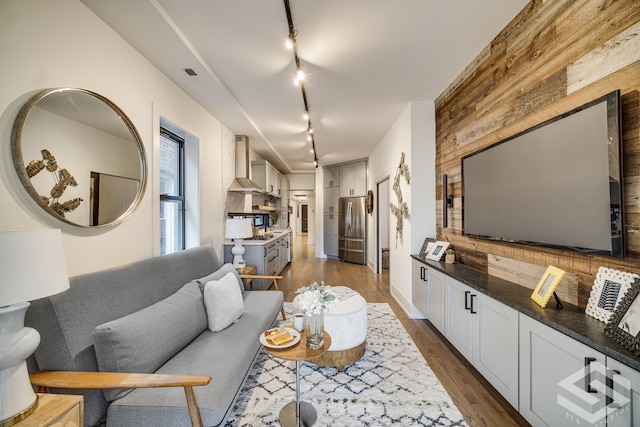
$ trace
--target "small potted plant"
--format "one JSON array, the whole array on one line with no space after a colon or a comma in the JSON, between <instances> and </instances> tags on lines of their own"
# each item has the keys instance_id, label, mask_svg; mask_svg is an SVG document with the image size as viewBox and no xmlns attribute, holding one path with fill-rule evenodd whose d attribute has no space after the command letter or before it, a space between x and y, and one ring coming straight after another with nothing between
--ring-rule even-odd
<instances>
[{"instance_id":1,"label":"small potted plant","mask_svg":"<svg viewBox=\"0 0 640 427\"><path fill-rule=\"evenodd\" d=\"M281 212L278 210L271 212L270 215L269 215L272 222L272 226L274 229L277 225L281 215Z\"/></svg>"},{"instance_id":2,"label":"small potted plant","mask_svg":"<svg viewBox=\"0 0 640 427\"><path fill-rule=\"evenodd\" d=\"M455 251L452 249L447 249L445 253L445 263L454 263L455 259Z\"/></svg>"}]
</instances>

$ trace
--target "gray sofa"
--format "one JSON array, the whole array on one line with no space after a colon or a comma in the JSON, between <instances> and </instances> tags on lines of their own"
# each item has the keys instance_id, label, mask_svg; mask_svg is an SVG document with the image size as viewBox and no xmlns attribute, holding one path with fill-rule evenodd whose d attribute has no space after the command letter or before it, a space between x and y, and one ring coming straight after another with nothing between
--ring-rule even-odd
<instances>
[{"instance_id":1,"label":"gray sofa","mask_svg":"<svg viewBox=\"0 0 640 427\"><path fill-rule=\"evenodd\" d=\"M35 353L35 366L31 360L30 370L95 371L113 371L212 376L209 385L193 388L204 426L219 426L228 415L260 348L259 335L276 321L283 303L283 294L279 291L245 291L232 264L221 265L210 246L202 246L177 253L156 257L120 267L73 277L70 289L58 295L34 301L26 314L25 324L38 330L42 341ZM189 426L190 420L184 390L179 387L169 388L138 388L130 390L80 390L84 396L85 425L92 426L102 421L106 414L107 426ZM203 287L211 280L218 279L230 272L234 274L242 291L244 314L234 323L219 332L211 332L207 324L208 312L203 299ZM51 390L66 393L80 393L76 390Z\"/></svg>"}]
</instances>

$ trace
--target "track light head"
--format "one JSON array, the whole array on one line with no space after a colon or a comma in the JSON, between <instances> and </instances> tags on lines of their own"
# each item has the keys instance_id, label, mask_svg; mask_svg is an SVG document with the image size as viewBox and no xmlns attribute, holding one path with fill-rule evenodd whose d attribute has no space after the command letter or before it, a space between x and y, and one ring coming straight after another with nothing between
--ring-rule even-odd
<instances>
[{"instance_id":1,"label":"track light head","mask_svg":"<svg viewBox=\"0 0 640 427\"><path fill-rule=\"evenodd\" d=\"M306 109L303 114L304 121L305 120L309 120L309 113Z\"/></svg>"}]
</instances>

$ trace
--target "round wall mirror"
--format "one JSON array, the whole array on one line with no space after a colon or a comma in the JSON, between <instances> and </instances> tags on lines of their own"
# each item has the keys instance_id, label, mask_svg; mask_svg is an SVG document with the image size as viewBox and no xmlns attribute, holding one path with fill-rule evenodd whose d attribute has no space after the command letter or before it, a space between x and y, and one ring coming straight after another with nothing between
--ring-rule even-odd
<instances>
[{"instance_id":1,"label":"round wall mirror","mask_svg":"<svg viewBox=\"0 0 640 427\"><path fill-rule=\"evenodd\" d=\"M138 132L125 113L107 98L88 90L72 88L47 89L35 95L22 107L14 124L12 138L12 152L15 168L26 191L45 211L64 222L81 227L106 227L121 223L134 211L141 201L146 187L147 163L144 148Z\"/></svg>"}]
</instances>

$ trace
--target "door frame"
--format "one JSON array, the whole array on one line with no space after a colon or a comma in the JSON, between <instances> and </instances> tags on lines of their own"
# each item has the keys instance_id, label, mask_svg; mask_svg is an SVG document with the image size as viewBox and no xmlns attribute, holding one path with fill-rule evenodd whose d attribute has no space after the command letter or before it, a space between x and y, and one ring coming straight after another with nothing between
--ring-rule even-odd
<instances>
[{"instance_id":1,"label":"door frame","mask_svg":"<svg viewBox=\"0 0 640 427\"><path fill-rule=\"evenodd\" d=\"M381 249L380 238L381 238L380 234L381 227L386 227L387 231L387 237L390 237L390 227L388 206L381 207L380 202L381 186L384 185L387 187L387 194L385 198L388 203L389 197L389 193L390 175L387 176L379 180L376 184L376 195L375 199L376 213L376 232L375 247L376 255L375 260L376 263L375 274L382 274Z\"/></svg>"}]
</instances>

